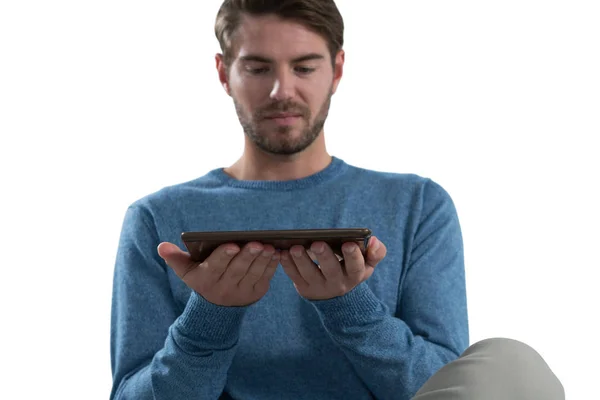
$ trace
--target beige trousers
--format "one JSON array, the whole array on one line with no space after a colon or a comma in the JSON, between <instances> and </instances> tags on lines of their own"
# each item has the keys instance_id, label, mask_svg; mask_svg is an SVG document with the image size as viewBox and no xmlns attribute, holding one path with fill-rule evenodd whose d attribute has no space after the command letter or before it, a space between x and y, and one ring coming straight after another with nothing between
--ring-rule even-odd
<instances>
[{"instance_id":1,"label":"beige trousers","mask_svg":"<svg viewBox=\"0 0 600 400\"><path fill-rule=\"evenodd\" d=\"M495 338L481 341L472 345L456 360L446 365L430 378L417 393L413 400L565 400L565 394L563 386L537 351L524 343L511 339Z\"/></svg>"}]
</instances>

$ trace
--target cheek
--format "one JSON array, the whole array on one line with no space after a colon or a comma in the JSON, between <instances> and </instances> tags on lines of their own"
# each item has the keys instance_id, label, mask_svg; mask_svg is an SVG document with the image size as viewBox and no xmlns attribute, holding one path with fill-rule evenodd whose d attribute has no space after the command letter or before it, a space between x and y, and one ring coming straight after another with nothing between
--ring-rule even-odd
<instances>
[{"instance_id":1,"label":"cheek","mask_svg":"<svg viewBox=\"0 0 600 400\"><path fill-rule=\"evenodd\" d=\"M231 90L232 90L232 94L239 103L243 105L244 109L251 112L269 102L269 92L268 88L265 88L265 85L261 85L256 82L239 82L239 85L232 85Z\"/></svg>"},{"instance_id":2,"label":"cheek","mask_svg":"<svg viewBox=\"0 0 600 400\"><path fill-rule=\"evenodd\" d=\"M308 85L305 88L302 92L304 95L304 99L310 106L313 115L319 111L325 102L328 98L331 92L332 88L332 81L331 77L327 76L323 76L313 81Z\"/></svg>"},{"instance_id":3,"label":"cheek","mask_svg":"<svg viewBox=\"0 0 600 400\"><path fill-rule=\"evenodd\" d=\"M323 91L323 88L319 88L318 95L314 95L310 98L309 103L311 111L312 117L315 118L321 112L324 105L328 99L330 93L328 88L326 92Z\"/></svg>"},{"instance_id":4,"label":"cheek","mask_svg":"<svg viewBox=\"0 0 600 400\"><path fill-rule=\"evenodd\" d=\"M255 104L255 100L253 99L252 94L246 91L239 88L232 87L232 96L236 104L236 108L241 108L241 111L248 116L252 115L256 108Z\"/></svg>"}]
</instances>

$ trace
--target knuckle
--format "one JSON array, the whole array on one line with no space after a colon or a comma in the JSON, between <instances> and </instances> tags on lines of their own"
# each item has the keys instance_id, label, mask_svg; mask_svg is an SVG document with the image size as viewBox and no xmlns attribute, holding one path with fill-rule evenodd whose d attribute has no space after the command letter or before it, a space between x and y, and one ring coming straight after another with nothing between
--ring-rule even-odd
<instances>
[{"instance_id":1,"label":"knuckle","mask_svg":"<svg viewBox=\"0 0 600 400\"><path fill-rule=\"evenodd\" d=\"M202 270L201 269L199 265L197 268L195 264L191 264L187 266L178 271L174 270L177 276L184 281L189 278L188 274L193 271L198 269Z\"/></svg>"},{"instance_id":2,"label":"knuckle","mask_svg":"<svg viewBox=\"0 0 600 400\"><path fill-rule=\"evenodd\" d=\"M242 260L246 263L249 263L253 261L260 253L254 253L249 250L245 250L241 255Z\"/></svg>"},{"instance_id":3,"label":"knuckle","mask_svg":"<svg viewBox=\"0 0 600 400\"><path fill-rule=\"evenodd\" d=\"M212 264L209 260L207 260L199 264L198 265L197 270L201 272L202 273L206 271L209 271L212 267L213 262Z\"/></svg>"},{"instance_id":4,"label":"knuckle","mask_svg":"<svg viewBox=\"0 0 600 400\"><path fill-rule=\"evenodd\" d=\"M336 296L340 296L344 295L347 291L347 286L344 284L339 284L341 285L336 285L336 286L332 291L333 295Z\"/></svg>"},{"instance_id":5,"label":"knuckle","mask_svg":"<svg viewBox=\"0 0 600 400\"><path fill-rule=\"evenodd\" d=\"M261 258L265 260L270 261L274 254L274 251L267 250L263 250L263 251L261 254Z\"/></svg>"},{"instance_id":6,"label":"knuckle","mask_svg":"<svg viewBox=\"0 0 600 400\"><path fill-rule=\"evenodd\" d=\"M232 268L230 272L230 276L233 278L240 278L244 276L246 272L246 270L241 268Z\"/></svg>"},{"instance_id":7,"label":"knuckle","mask_svg":"<svg viewBox=\"0 0 600 400\"><path fill-rule=\"evenodd\" d=\"M250 269L246 275L253 280L256 280L261 278L263 274L263 270L254 269Z\"/></svg>"},{"instance_id":8,"label":"knuckle","mask_svg":"<svg viewBox=\"0 0 600 400\"><path fill-rule=\"evenodd\" d=\"M270 285L269 281L259 281L254 285L252 289L254 295L259 294L261 295L265 293L269 290L270 286Z\"/></svg>"}]
</instances>

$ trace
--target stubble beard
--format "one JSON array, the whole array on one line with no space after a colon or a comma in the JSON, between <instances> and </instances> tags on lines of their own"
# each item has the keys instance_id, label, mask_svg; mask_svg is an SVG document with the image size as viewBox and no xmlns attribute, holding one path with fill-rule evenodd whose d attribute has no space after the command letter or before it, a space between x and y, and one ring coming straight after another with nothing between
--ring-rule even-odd
<instances>
[{"instance_id":1,"label":"stubble beard","mask_svg":"<svg viewBox=\"0 0 600 400\"><path fill-rule=\"evenodd\" d=\"M249 118L234 96L232 96L238 118L245 134L258 148L267 153L275 155L291 155L299 153L303 151L311 145L319 136L324 126L329 111L332 94L331 89L311 126L310 121L312 120L310 110L296 106L293 104L283 102L273 105L266 110L260 110ZM278 126L270 128L259 128L259 123L264 123L264 115L270 112L296 112L301 113L301 117L303 121L302 133L297 137L292 137L292 131L299 128L296 126ZM266 132L267 129L272 132Z\"/></svg>"}]
</instances>

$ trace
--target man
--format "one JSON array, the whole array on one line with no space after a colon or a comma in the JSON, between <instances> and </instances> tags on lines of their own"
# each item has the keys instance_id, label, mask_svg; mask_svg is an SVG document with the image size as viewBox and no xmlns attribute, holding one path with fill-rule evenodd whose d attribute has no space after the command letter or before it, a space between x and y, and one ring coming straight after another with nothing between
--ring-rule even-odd
<instances>
[{"instance_id":1,"label":"man","mask_svg":"<svg viewBox=\"0 0 600 400\"><path fill-rule=\"evenodd\" d=\"M327 153L323 129L330 103L344 73L343 22L333 0L227 0L217 15L216 31L223 53L216 56L217 73L225 91L232 98L245 135L245 151L236 163L189 182L171 186L136 201L126 212L115 267L111 340L113 399L485 399L563 398L562 387L535 351L523 344L508 339L484 341L469 347L462 238L454 204L445 190L433 181L413 175L376 172L355 167ZM364 257L355 244L345 244L343 265L324 242L313 243L309 250L294 245L289 251L254 242L240 248L232 242L217 248L203 264L193 264L180 241L181 231L332 228L368 227L375 231Z\"/></svg>"}]
</instances>

